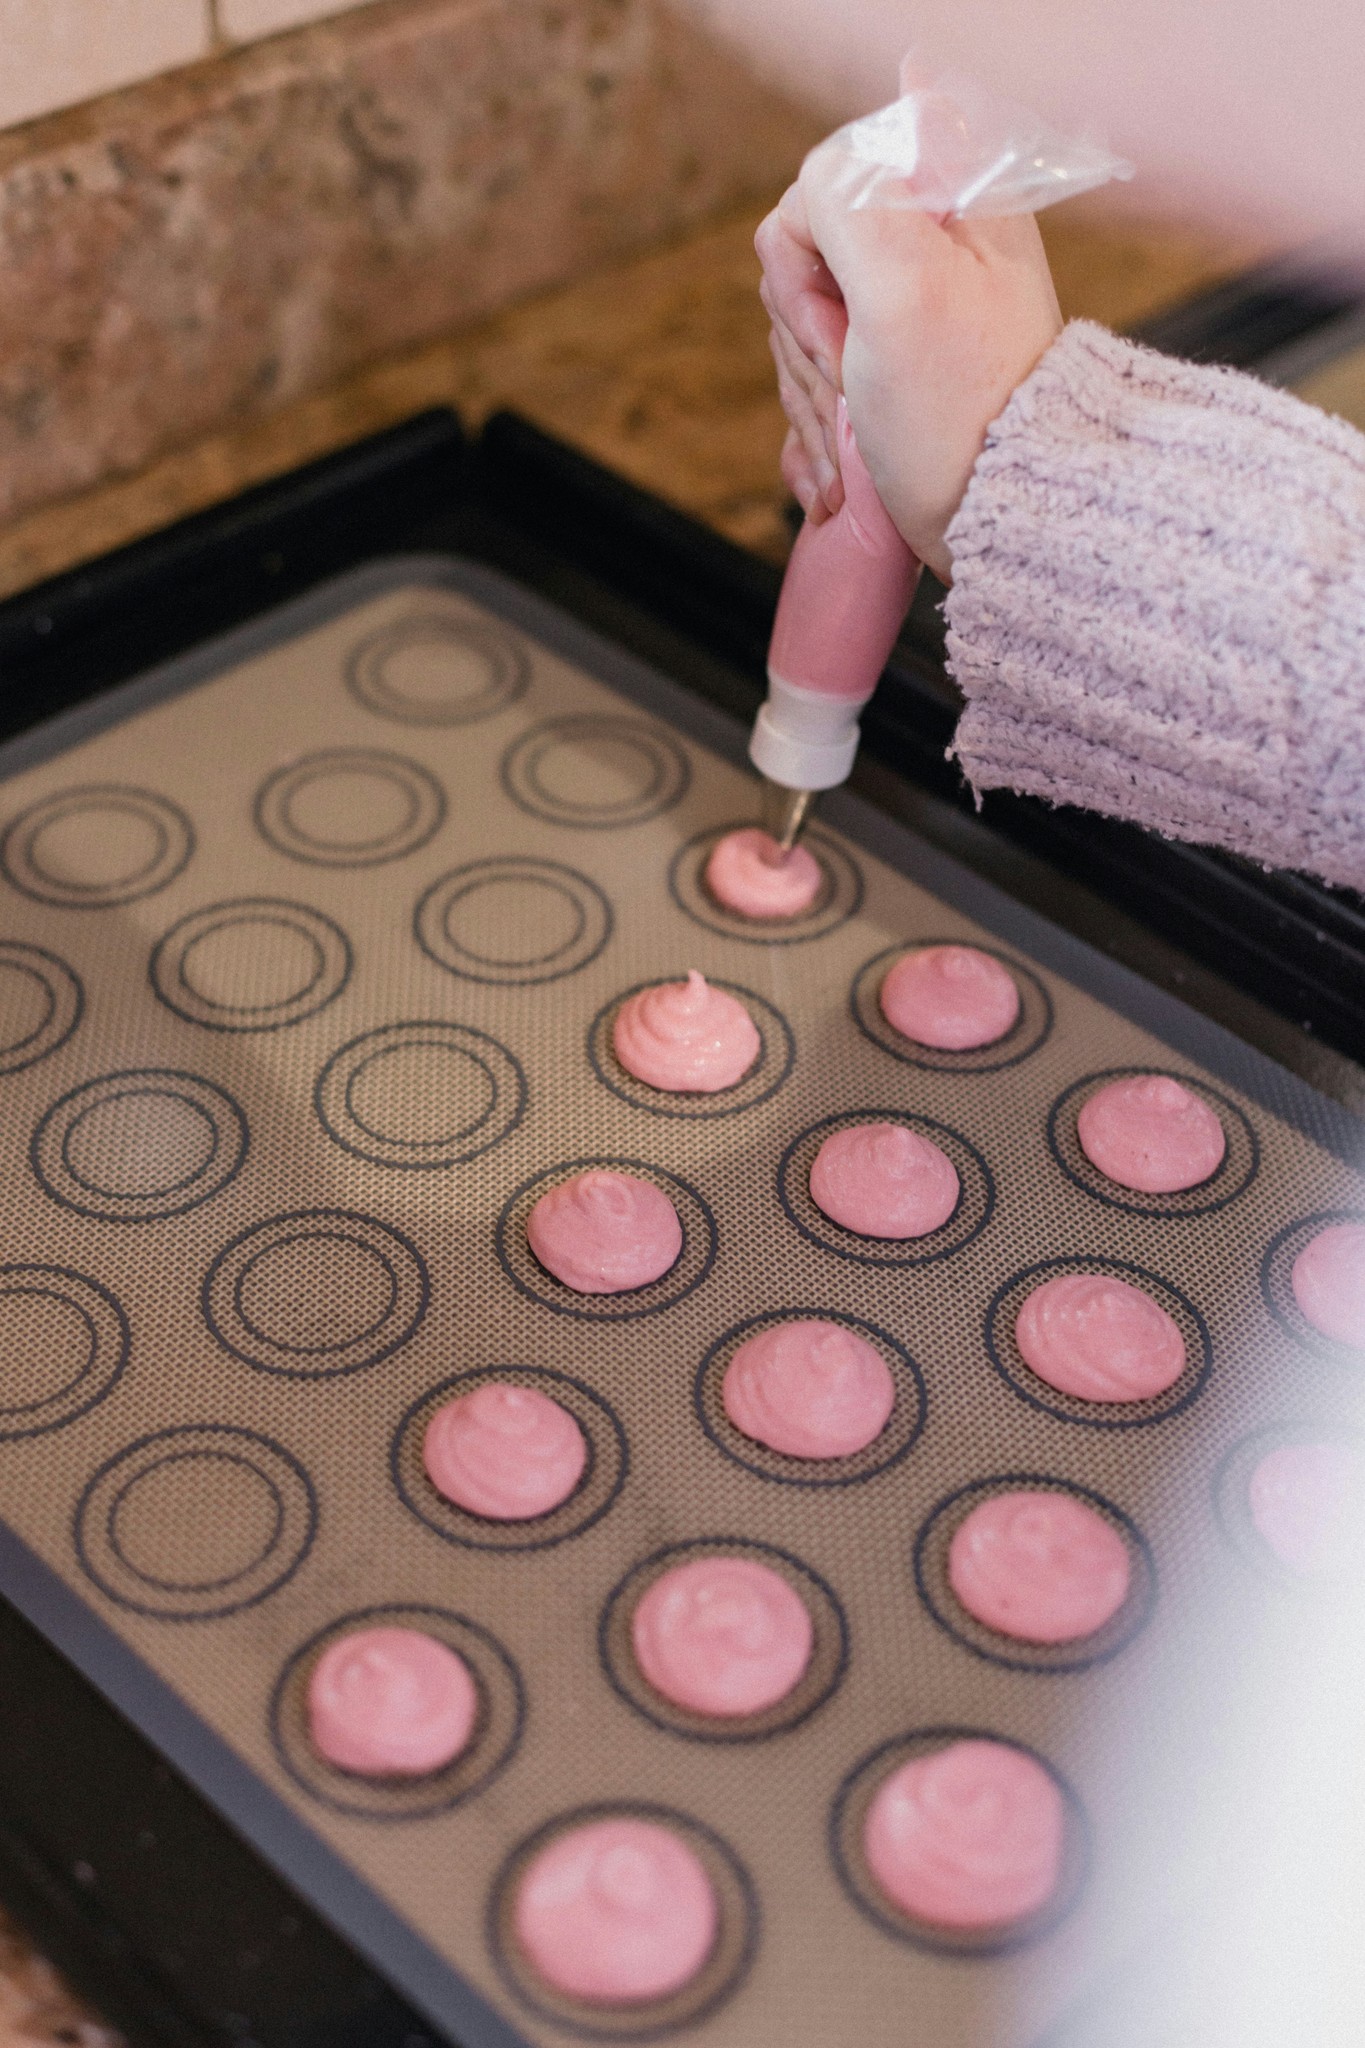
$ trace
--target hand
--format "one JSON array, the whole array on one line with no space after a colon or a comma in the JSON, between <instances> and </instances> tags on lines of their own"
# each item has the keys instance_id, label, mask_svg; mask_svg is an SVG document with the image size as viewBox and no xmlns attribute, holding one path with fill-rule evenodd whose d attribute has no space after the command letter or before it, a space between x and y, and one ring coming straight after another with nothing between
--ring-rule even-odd
<instances>
[{"instance_id":1,"label":"hand","mask_svg":"<svg viewBox=\"0 0 1365 2048\"><path fill-rule=\"evenodd\" d=\"M842 390L859 447L887 508L910 547L946 583L953 572L946 534L965 493L989 427L1062 329L1062 321L1038 228L1031 216L946 222L910 209L850 209L836 187L847 158L829 142L808 156L797 181L759 228L755 243L764 269L762 296L773 323L772 343L784 407L792 427L781 460L784 476L809 518L817 522L840 508L833 410Z\"/></svg>"}]
</instances>

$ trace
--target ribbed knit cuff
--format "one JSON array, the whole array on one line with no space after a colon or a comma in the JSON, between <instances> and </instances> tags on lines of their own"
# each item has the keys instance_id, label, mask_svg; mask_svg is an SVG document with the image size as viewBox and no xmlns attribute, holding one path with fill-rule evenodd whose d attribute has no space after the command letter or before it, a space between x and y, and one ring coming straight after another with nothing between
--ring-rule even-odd
<instances>
[{"instance_id":1,"label":"ribbed knit cuff","mask_svg":"<svg viewBox=\"0 0 1365 2048\"><path fill-rule=\"evenodd\" d=\"M977 790L1000 786L1109 812L1173 836L1222 846L1268 864L1310 870L1329 880L1365 889L1365 436L1247 375L1175 362L1083 322L1069 326L995 423L949 537L955 576L947 607L949 665L969 701L954 742L957 757Z\"/></svg>"}]
</instances>

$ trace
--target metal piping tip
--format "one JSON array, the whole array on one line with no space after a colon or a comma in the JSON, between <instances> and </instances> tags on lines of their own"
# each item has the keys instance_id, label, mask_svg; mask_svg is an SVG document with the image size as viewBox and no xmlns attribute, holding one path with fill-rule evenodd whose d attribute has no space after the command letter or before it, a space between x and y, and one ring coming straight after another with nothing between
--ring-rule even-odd
<instances>
[{"instance_id":1,"label":"metal piping tip","mask_svg":"<svg viewBox=\"0 0 1365 2048\"><path fill-rule=\"evenodd\" d=\"M816 791L791 789L764 778L763 787L762 823L764 828L775 841L783 858L791 852L803 829L815 801Z\"/></svg>"}]
</instances>

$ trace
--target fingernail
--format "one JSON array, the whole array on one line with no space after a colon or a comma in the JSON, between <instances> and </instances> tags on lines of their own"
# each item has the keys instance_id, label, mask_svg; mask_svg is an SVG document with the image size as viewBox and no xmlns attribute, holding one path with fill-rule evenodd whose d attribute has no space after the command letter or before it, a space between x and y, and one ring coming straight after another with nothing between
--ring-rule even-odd
<instances>
[{"instance_id":1,"label":"fingernail","mask_svg":"<svg viewBox=\"0 0 1365 2048\"><path fill-rule=\"evenodd\" d=\"M816 479L822 496L828 499L832 491L836 489L839 483L839 472L827 458L821 457L814 465Z\"/></svg>"},{"instance_id":2,"label":"fingernail","mask_svg":"<svg viewBox=\"0 0 1365 2048\"><path fill-rule=\"evenodd\" d=\"M818 494L809 479L803 476L792 485L793 492L805 513L809 515Z\"/></svg>"}]
</instances>

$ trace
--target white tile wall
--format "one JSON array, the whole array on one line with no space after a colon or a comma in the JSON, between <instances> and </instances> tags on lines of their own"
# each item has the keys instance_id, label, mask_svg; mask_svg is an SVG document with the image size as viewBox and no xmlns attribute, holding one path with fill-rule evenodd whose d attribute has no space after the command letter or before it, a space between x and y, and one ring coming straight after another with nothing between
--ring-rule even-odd
<instances>
[{"instance_id":1,"label":"white tile wall","mask_svg":"<svg viewBox=\"0 0 1365 2048\"><path fill-rule=\"evenodd\" d=\"M96 96L116 88L203 57L210 46L209 0L0 0L0 129Z\"/></svg>"},{"instance_id":2,"label":"white tile wall","mask_svg":"<svg viewBox=\"0 0 1365 2048\"><path fill-rule=\"evenodd\" d=\"M345 11L350 7L365 4L365 0L217 0L219 28L224 35L234 40L248 41Z\"/></svg>"}]
</instances>

